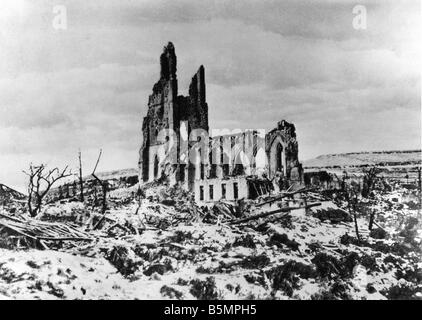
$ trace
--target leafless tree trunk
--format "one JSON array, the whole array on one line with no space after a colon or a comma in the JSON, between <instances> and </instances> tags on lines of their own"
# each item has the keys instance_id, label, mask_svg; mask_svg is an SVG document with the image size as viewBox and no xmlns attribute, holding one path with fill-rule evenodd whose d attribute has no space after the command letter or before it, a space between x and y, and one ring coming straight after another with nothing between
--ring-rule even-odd
<instances>
[{"instance_id":1,"label":"leafless tree trunk","mask_svg":"<svg viewBox=\"0 0 422 320\"><path fill-rule=\"evenodd\" d=\"M422 189L421 172L422 168L420 167L417 168L418 176L418 182L419 204L419 211L418 215L420 220L422 220L422 216L421 212L422 208Z\"/></svg>"},{"instance_id":2,"label":"leafless tree trunk","mask_svg":"<svg viewBox=\"0 0 422 320\"><path fill-rule=\"evenodd\" d=\"M356 236L359 244L361 241L361 239L358 226L356 208L356 204L358 200L359 191L356 186L353 185L353 182L350 182L350 184L344 183L346 200L349 213L353 215L354 224L355 228ZM345 183L345 178L344 181Z\"/></svg>"},{"instance_id":3,"label":"leafless tree trunk","mask_svg":"<svg viewBox=\"0 0 422 320\"><path fill-rule=\"evenodd\" d=\"M28 188L28 199L27 203L29 212L32 217L34 217L38 214L41 209L43 200L51 188L58 180L62 179L71 175L71 171L68 171L68 166L66 166L61 172L57 167L47 172L46 170L46 166L42 164L37 166L30 164L28 172L22 171L29 177Z\"/></svg>"},{"instance_id":4,"label":"leafless tree trunk","mask_svg":"<svg viewBox=\"0 0 422 320\"><path fill-rule=\"evenodd\" d=\"M362 189L361 192L362 197L369 199L372 203L373 199L374 201L372 192L373 191L378 180L379 182L380 180L379 174L379 170L377 167L373 167L368 170L364 170L363 183ZM369 223L368 228L371 232L373 225L375 221L375 210L373 209L370 213L369 218Z\"/></svg>"},{"instance_id":5,"label":"leafless tree trunk","mask_svg":"<svg viewBox=\"0 0 422 320\"><path fill-rule=\"evenodd\" d=\"M358 242L359 243L361 242L361 238L360 236L359 229L357 221L357 216L355 208L354 207L353 212L354 220L355 230Z\"/></svg>"},{"instance_id":6,"label":"leafless tree trunk","mask_svg":"<svg viewBox=\"0 0 422 320\"><path fill-rule=\"evenodd\" d=\"M80 201L83 202L84 202L84 195L83 182L82 169L81 152L79 149L79 175L80 193Z\"/></svg>"},{"instance_id":7,"label":"leafless tree trunk","mask_svg":"<svg viewBox=\"0 0 422 320\"><path fill-rule=\"evenodd\" d=\"M142 225L142 226L145 230L146 227L145 223L148 223L147 222L147 218L144 212L143 214L144 216L145 224L139 216L139 211L141 207L142 203L142 199L146 198L145 197L145 194L143 190L142 190L140 186L138 186L138 189L136 193L136 200L138 204L137 208L134 215L139 217L139 220Z\"/></svg>"},{"instance_id":8,"label":"leafless tree trunk","mask_svg":"<svg viewBox=\"0 0 422 320\"><path fill-rule=\"evenodd\" d=\"M355 231L358 242L360 243L361 239L360 236L359 229L357 221L357 216L355 208L355 205L351 203L353 201L349 198L347 199L348 205L348 210L353 216Z\"/></svg>"},{"instance_id":9,"label":"leafless tree trunk","mask_svg":"<svg viewBox=\"0 0 422 320\"><path fill-rule=\"evenodd\" d=\"M107 181L103 181L100 179L98 177L95 173L96 170L100 160L102 153L102 149L100 149L99 155L97 159L97 161L93 170L92 174L91 174L101 186L103 195L101 212L103 216L93 228L94 230L99 227L99 226L104 219L105 219L105 215L107 207L107 197L108 185Z\"/></svg>"}]
</instances>

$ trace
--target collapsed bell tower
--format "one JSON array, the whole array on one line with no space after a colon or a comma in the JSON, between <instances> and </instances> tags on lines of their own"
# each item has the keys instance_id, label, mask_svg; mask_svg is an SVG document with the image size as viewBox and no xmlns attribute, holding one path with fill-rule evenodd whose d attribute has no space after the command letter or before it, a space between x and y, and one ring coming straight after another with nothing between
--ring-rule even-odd
<instances>
[{"instance_id":1,"label":"collapsed bell tower","mask_svg":"<svg viewBox=\"0 0 422 320\"><path fill-rule=\"evenodd\" d=\"M147 114L143 120L142 131L143 139L139 154L139 180L144 182L151 181L161 177L164 171L166 175L172 175L172 179L177 182L182 177L188 176L187 172L188 166L179 166L179 150L177 150L176 163L171 163L167 155L163 153L163 147L164 142L159 140L159 134L162 130L169 129L176 133L177 140L181 137L179 131L181 122L187 122L188 136L193 129L202 129L208 131L208 107L206 100L205 70L202 64L192 78L189 88L189 96L178 95L177 62L174 45L170 42L164 47L160 57L160 77L153 87L152 93L149 97Z\"/></svg>"}]
</instances>

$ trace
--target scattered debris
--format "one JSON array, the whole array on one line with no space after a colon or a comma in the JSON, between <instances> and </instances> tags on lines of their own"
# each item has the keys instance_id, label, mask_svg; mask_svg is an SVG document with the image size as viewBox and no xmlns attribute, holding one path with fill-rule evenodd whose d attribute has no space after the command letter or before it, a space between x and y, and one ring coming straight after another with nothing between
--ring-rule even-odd
<instances>
[{"instance_id":1,"label":"scattered debris","mask_svg":"<svg viewBox=\"0 0 422 320\"><path fill-rule=\"evenodd\" d=\"M208 207L197 207L190 193L176 186L154 183L143 185L142 189L124 184L116 187L111 183L107 198L106 216L102 211L101 201L95 206L91 201L93 184L84 181L84 201L63 199L47 203L36 219L20 213L11 214L6 210L0 216L0 291L8 298L23 297L65 299L73 298L213 299L416 299L421 296L421 232L417 209L402 204L415 200L414 191L392 184L392 191L375 191L372 202L360 201L356 207L360 241L355 237L355 225L347 211L347 204L334 189L329 192L294 186L290 190L268 196L261 196L254 200L218 201ZM373 230L368 229L370 212L376 210L376 218Z\"/></svg>"},{"instance_id":2,"label":"scattered debris","mask_svg":"<svg viewBox=\"0 0 422 320\"><path fill-rule=\"evenodd\" d=\"M93 241L92 237L88 234L66 224L58 223L45 222L29 218L25 220L9 217L3 214L0 214L0 234L4 237L16 240L16 245L19 247L23 240L25 244L31 247L40 247L47 249L48 247L46 242L53 241Z\"/></svg>"}]
</instances>

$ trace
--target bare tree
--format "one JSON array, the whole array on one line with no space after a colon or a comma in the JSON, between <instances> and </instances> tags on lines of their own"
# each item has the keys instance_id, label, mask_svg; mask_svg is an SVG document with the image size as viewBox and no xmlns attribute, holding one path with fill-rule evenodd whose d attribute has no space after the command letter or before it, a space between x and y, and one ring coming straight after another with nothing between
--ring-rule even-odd
<instances>
[{"instance_id":1,"label":"bare tree","mask_svg":"<svg viewBox=\"0 0 422 320\"><path fill-rule=\"evenodd\" d=\"M372 192L379 177L378 175L380 171L377 167L373 167L368 170L363 170L364 175L363 176L363 185L361 195L365 198L370 198L371 196L371 192Z\"/></svg>"},{"instance_id":2,"label":"bare tree","mask_svg":"<svg viewBox=\"0 0 422 320\"><path fill-rule=\"evenodd\" d=\"M95 179L101 186L103 195L101 212L103 216L96 224L93 228L94 230L99 227L99 226L104 219L105 219L105 215L107 207L107 198L108 184L106 180L104 181L98 178L98 177L95 173L96 170L100 160L102 154L102 150L101 148L95 166L91 175L95 178Z\"/></svg>"},{"instance_id":3,"label":"bare tree","mask_svg":"<svg viewBox=\"0 0 422 320\"><path fill-rule=\"evenodd\" d=\"M358 203L359 199L360 191L360 185L352 180L348 183L346 183L346 180L351 178L347 177L343 179L344 183L344 189L345 187L344 193L345 199L347 203L348 210L353 216L356 235L357 239L359 243L361 242L361 238L360 236L359 229L357 221L357 212L356 207Z\"/></svg>"},{"instance_id":4,"label":"bare tree","mask_svg":"<svg viewBox=\"0 0 422 320\"><path fill-rule=\"evenodd\" d=\"M381 180L379 176L380 171L377 167L373 167L368 170L363 170L364 175L363 178L363 184L361 193L362 197L367 199L371 201L373 201L373 192L375 188L377 182ZM369 217L369 221L368 230L372 230L375 220L376 210L374 209L370 211Z\"/></svg>"},{"instance_id":5,"label":"bare tree","mask_svg":"<svg viewBox=\"0 0 422 320\"><path fill-rule=\"evenodd\" d=\"M341 190L344 191L346 190L346 180L350 178L349 177L347 173L347 171L343 171L342 178L340 185Z\"/></svg>"},{"instance_id":6,"label":"bare tree","mask_svg":"<svg viewBox=\"0 0 422 320\"><path fill-rule=\"evenodd\" d=\"M50 170L47 170L46 166L43 164L36 166L31 163L28 171L22 171L29 177L28 186L28 199L27 203L29 212L32 217L34 217L40 212L42 205L43 200L51 188L55 183L61 179L62 179L72 175L67 165L61 172L57 167Z\"/></svg>"},{"instance_id":7,"label":"bare tree","mask_svg":"<svg viewBox=\"0 0 422 320\"><path fill-rule=\"evenodd\" d=\"M138 204L138 205L134 214L134 215L139 217L139 221L142 225L143 228L146 229L146 225L145 224L139 216L139 210L141 209L142 201L145 197L145 193L143 189L142 189L140 185L138 185L138 188L136 194L136 200ZM144 211L143 213L145 222L147 222L147 217ZM136 230L136 233L138 233L138 230Z\"/></svg>"},{"instance_id":8,"label":"bare tree","mask_svg":"<svg viewBox=\"0 0 422 320\"><path fill-rule=\"evenodd\" d=\"M419 215L421 215L422 203L422 189L421 172L421 167L419 167L417 168L418 176L418 181L419 201Z\"/></svg>"},{"instance_id":9,"label":"bare tree","mask_svg":"<svg viewBox=\"0 0 422 320\"><path fill-rule=\"evenodd\" d=\"M83 184L82 167L81 155L81 151L79 149L79 175L80 193L80 201L83 202L84 202L84 195Z\"/></svg>"}]
</instances>

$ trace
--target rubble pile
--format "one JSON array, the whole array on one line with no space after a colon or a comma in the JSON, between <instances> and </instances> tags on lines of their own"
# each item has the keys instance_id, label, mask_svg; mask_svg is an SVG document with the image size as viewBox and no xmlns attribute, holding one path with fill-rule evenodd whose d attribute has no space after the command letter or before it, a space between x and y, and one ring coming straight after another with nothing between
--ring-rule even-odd
<instances>
[{"instance_id":1,"label":"rubble pile","mask_svg":"<svg viewBox=\"0 0 422 320\"><path fill-rule=\"evenodd\" d=\"M60 200L47 204L37 219L20 218L17 223L9 212L4 212L0 222L2 227L0 257L0 297L7 299L15 298L100 299L420 299L422 294L421 223L414 191L399 187L387 192L375 191L373 202L359 202L357 220L359 239L356 234L355 223L346 203L336 194L301 188L251 200L219 201L208 207L200 207L195 204L191 194L179 188L153 183L140 187L124 185L108 193L106 213L102 215L101 208L87 201ZM22 236L47 237L33 232L47 231L58 239L50 239L55 245L35 246L17 245L11 230L18 226ZM368 227L368 213L376 211L375 224L371 231ZM76 233L88 238L92 241L75 241ZM72 230L74 238L58 233Z\"/></svg>"},{"instance_id":2,"label":"rubble pile","mask_svg":"<svg viewBox=\"0 0 422 320\"><path fill-rule=\"evenodd\" d=\"M6 215L0 214L0 234L3 234L1 239L4 245L6 244L10 246L15 241L18 248L24 243L24 247L32 247L49 249L48 244L51 242L71 240L69 241L92 241L90 235L71 226L61 223L48 223L33 219L29 219L23 220L10 217Z\"/></svg>"}]
</instances>

